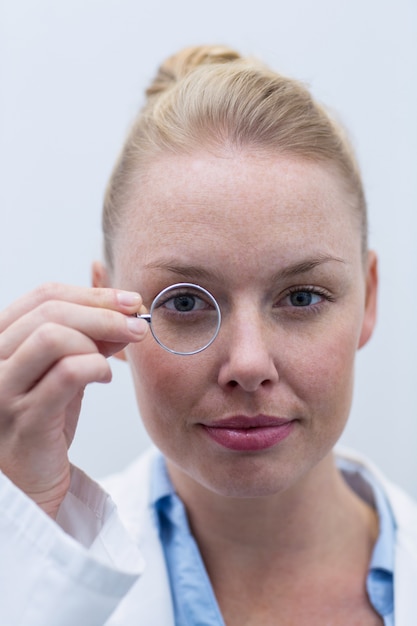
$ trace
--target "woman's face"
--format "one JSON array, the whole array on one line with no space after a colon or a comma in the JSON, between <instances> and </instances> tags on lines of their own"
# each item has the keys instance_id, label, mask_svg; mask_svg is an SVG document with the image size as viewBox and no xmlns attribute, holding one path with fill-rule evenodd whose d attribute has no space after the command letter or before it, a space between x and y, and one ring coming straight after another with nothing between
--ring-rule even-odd
<instances>
[{"instance_id":1,"label":"woman's face","mask_svg":"<svg viewBox=\"0 0 417 626\"><path fill-rule=\"evenodd\" d=\"M325 165L286 156L258 156L243 153L216 155L203 152L187 156L167 156L152 163L142 176L117 241L113 285L140 292L148 308L158 291L176 282L199 283L215 296L223 313L219 336L207 350L192 356L177 356L164 351L149 333L142 343L128 346L126 353L131 367L140 411L150 436L165 455L177 483L185 478L221 494L240 497L273 494L294 484L328 454L342 432L350 410L355 352L368 340L374 325L376 281L376 262L372 255L364 268L358 216L338 175Z\"/></svg>"}]
</instances>

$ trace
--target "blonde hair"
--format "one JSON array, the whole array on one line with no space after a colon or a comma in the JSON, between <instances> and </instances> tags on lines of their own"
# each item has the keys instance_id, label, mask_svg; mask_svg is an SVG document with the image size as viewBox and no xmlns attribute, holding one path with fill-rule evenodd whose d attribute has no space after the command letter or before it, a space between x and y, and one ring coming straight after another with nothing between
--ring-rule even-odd
<instances>
[{"instance_id":1,"label":"blonde hair","mask_svg":"<svg viewBox=\"0 0 417 626\"><path fill-rule=\"evenodd\" d=\"M161 153L187 154L202 147L213 148L227 146L237 149L243 148L269 154L280 153L332 164L341 175L353 197L360 221L363 252L367 251L367 212L360 172L353 150L344 130L314 98L302 83L274 72L257 60L243 58L234 50L220 46L201 46L184 49L164 62L146 92L147 101L134 123L113 171L104 197L103 224L106 263L112 267L112 241L122 218L122 211L139 170Z\"/></svg>"}]
</instances>

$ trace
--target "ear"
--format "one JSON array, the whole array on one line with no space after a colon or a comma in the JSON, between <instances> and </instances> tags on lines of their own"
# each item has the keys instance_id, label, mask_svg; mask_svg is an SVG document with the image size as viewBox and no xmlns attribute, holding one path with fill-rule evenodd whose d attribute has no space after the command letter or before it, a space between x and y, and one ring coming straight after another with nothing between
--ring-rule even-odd
<instances>
[{"instance_id":1,"label":"ear","mask_svg":"<svg viewBox=\"0 0 417 626\"><path fill-rule=\"evenodd\" d=\"M107 269L102 262L98 261L94 261L92 265L92 283L93 287L98 288L104 288L111 287L109 276ZM123 350L112 355L116 358L125 361L127 360L124 349Z\"/></svg>"},{"instance_id":2,"label":"ear","mask_svg":"<svg viewBox=\"0 0 417 626\"><path fill-rule=\"evenodd\" d=\"M104 288L111 287L108 273L107 269L102 262L98 261L94 261L92 265L91 272L91 276L92 286L96 288Z\"/></svg>"},{"instance_id":3,"label":"ear","mask_svg":"<svg viewBox=\"0 0 417 626\"><path fill-rule=\"evenodd\" d=\"M365 305L364 315L361 332L358 345L358 348L363 347L371 337L376 323L377 303L378 281L378 268L377 257L374 251L369 251L368 256L366 274L366 282Z\"/></svg>"}]
</instances>

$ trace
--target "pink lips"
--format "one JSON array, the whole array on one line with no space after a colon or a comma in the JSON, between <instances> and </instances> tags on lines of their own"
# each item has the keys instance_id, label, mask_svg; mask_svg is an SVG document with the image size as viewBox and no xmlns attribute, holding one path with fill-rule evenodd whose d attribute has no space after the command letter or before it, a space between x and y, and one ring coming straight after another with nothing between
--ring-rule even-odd
<instances>
[{"instance_id":1,"label":"pink lips","mask_svg":"<svg viewBox=\"0 0 417 626\"><path fill-rule=\"evenodd\" d=\"M217 421L216 424L202 425L206 432L215 442L229 449L239 451L257 451L269 448L275 445L290 435L293 429L295 421L291 420L261 415L254 417L236 416Z\"/></svg>"}]
</instances>

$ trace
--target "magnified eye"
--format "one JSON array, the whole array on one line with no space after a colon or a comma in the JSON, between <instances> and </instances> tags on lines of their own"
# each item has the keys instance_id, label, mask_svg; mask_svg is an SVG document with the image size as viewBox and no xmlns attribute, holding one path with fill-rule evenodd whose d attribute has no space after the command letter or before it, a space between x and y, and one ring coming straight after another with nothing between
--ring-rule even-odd
<instances>
[{"instance_id":1,"label":"magnified eye","mask_svg":"<svg viewBox=\"0 0 417 626\"><path fill-rule=\"evenodd\" d=\"M317 304L322 301L322 295L309 291L300 291L295 291L289 295L289 299L292 306L299 307L305 307Z\"/></svg>"},{"instance_id":2,"label":"magnified eye","mask_svg":"<svg viewBox=\"0 0 417 626\"><path fill-rule=\"evenodd\" d=\"M204 309L210 306L200 298L192 294L180 294L171 297L164 302L160 305L172 311L183 312L188 312L200 310Z\"/></svg>"},{"instance_id":3,"label":"magnified eye","mask_svg":"<svg viewBox=\"0 0 417 626\"><path fill-rule=\"evenodd\" d=\"M219 331L221 320L221 311L213 295L201 286L190 283L178 283L163 289L156 297L152 303L149 314L143 316L149 321L152 334L158 344L169 352L180 355L191 355L200 352L209 346L215 339Z\"/></svg>"}]
</instances>

